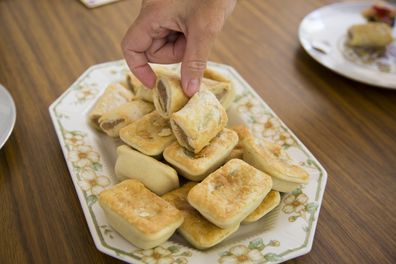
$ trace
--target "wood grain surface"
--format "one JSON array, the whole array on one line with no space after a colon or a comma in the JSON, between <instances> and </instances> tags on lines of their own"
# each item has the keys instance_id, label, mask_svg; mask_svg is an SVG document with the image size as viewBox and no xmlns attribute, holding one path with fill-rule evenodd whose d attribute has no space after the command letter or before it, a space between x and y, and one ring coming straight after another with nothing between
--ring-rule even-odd
<instances>
[{"instance_id":1,"label":"wood grain surface","mask_svg":"<svg viewBox=\"0 0 396 264\"><path fill-rule=\"evenodd\" d=\"M396 90L379 89L349 80L326 69L309 57L299 45L297 33L299 22L310 11L335 1L325 0L240 0L214 47L210 59L215 61L232 65L257 91L260 95L321 162L328 172L329 177L312 250L309 254L290 261L288 263L396 263ZM15 128L8 142L0 151L0 263L115 263L120 261L101 253L96 249L90 234L48 113L48 106L90 65L122 58L119 41L138 13L140 0L127 0L90 10L76 0L0 0L0 83L7 87L15 100L18 114Z\"/></svg>"}]
</instances>

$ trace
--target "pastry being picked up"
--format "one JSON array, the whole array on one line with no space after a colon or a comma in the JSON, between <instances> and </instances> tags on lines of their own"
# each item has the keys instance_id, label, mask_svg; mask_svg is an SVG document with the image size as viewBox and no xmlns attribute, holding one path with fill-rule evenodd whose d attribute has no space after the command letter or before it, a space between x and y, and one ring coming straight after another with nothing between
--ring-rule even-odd
<instances>
[{"instance_id":1,"label":"pastry being picked up","mask_svg":"<svg viewBox=\"0 0 396 264\"><path fill-rule=\"evenodd\" d=\"M125 145L117 147L117 158L115 166L115 173L119 180L130 179L136 179L140 181L149 189L159 195L163 194L179 187L179 180L176 171L171 167L153 158L136 151Z\"/></svg>"},{"instance_id":2,"label":"pastry being picked up","mask_svg":"<svg viewBox=\"0 0 396 264\"><path fill-rule=\"evenodd\" d=\"M207 220L195 209L187 202L187 196L189 192L197 183L188 182L183 186L162 196L163 199L167 201L181 211L184 217L184 223L178 228L178 232L197 249L204 249L209 248L218 244L225 239L238 230L240 224L224 229L218 227Z\"/></svg>"},{"instance_id":3,"label":"pastry being picked up","mask_svg":"<svg viewBox=\"0 0 396 264\"><path fill-rule=\"evenodd\" d=\"M172 205L147 189L142 183L137 180L126 180L114 186L101 192L99 196L99 202L105 213L108 223L121 235L135 246L144 249L152 248L161 244L167 240L183 222L183 216L181 212Z\"/></svg>"},{"instance_id":4,"label":"pastry being picked up","mask_svg":"<svg viewBox=\"0 0 396 264\"><path fill-rule=\"evenodd\" d=\"M392 42L393 42L392 29L389 25L379 22L371 22L364 24L358 24L351 26L348 30L347 40L347 44L352 47L369 48L384 48Z\"/></svg>"},{"instance_id":5,"label":"pastry being picked up","mask_svg":"<svg viewBox=\"0 0 396 264\"><path fill-rule=\"evenodd\" d=\"M193 181L200 181L216 169L225 162L225 160L238 141L237 133L229 129L225 128L210 142L210 144L196 154L186 149L175 142L166 148L163 154L164 158L179 171L180 174Z\"/></svg>"},{"instance_id":6,"label":"pastry being picked up","mask_svg":"<svg viewBox=\"0 0 396 264\"><path fill-rule=\"evenodd\" d=\"M176 141L176 139L172 132L169 120L165 119L159 115L157 111L153 111L140 119L121 129L119 134L122 141L132 147L147 155L157 157L162 154L165 148L174 141Z\"/></svg>"},{"instance_id":7,"label":"pastry being picked up","mask_svg":"<svg viewBox=\"0 0 396 264\"><path fill-rule=\"evenodd\" d=\"M229 161L222 167L211 174L200 183L193 187L188 194L188 202L204 216L208 220L220 228L230 228L240 223L259 206L272 187L272 180L270 176L239 159L234 159Z\"/></svg>"},{"instance_id":8,"label":"pastry being picked up","mask_svg":"<svg viewBox=\"0 0 396 264\"><path fill-rule=\"evenodd\" d=\"M194 94L183 108L177 112L173 113L170 121L173 132L180 145L193 152L196 153L200 152L226 125L228 121L228 117L224 108L212 93L205 89L201 89L200 91Z\"/></svg>"},{"instance_id":9,"label":"pastry being picked up","mask_svg":"<svg viewBox=\"0 0 396 264\"><path fill-rule=\"evenodd\" d=\"M145 115L153 111L155 107L151 103L141 100L133 100L128 102L105 113L101 116L99 120L100 128L108 135L112 137L119 137L119 130L124 127L133 122L141 118Z\"/></svg>"}]
</instances>

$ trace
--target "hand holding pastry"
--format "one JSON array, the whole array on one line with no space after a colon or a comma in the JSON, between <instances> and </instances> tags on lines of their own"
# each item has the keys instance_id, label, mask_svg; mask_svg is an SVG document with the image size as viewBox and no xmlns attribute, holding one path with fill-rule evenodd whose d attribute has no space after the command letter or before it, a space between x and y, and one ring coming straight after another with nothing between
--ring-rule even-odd
<instances>
[{"instance_id":1,"label":"hand holding pastry","mask_svg":"<svg viewBox=\"0 0 396 264\"><path fill-rule=\"evenodd\" d=\"M183 89L187 96L191 96L198 91L211 47L215 38L220 31L226 19L231 12L235 5L236 0L192 0L188 1L180 0L143 0L142 7L139 15L126 34L122 42L122 46L125 58L131 70L142 83L148 87L154 87L156 80L155 74L147 62L162 63L166 64L171 63L182 62L181 74L181 78Z\"/></svg>"}]
</instances>

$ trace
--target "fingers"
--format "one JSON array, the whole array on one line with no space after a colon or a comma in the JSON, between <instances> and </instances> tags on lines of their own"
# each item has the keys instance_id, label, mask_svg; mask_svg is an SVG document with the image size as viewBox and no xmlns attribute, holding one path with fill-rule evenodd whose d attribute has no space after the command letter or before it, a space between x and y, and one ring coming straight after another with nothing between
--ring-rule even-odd
<instances>
[{"instance_id":1,"label":"fingers","mask_svg":"<svg viewBox=\"0 0 396 264\"><path fill-rule=\"evenodd\" d=\"M177 34L174 33L166 38L158 39L153 40L152 44L146 54L147 57L150 62L161 63L161 64L176 63L182 60L185 49L186 41L184 35L179 33Z\"/></svg>"},{"instance_id":2,"label":"fingers","mask_svg":"<svg viewBox=\"0 0 396 264\"><path fill-rule=\"evenodd\" d=\"M217 30L216 32L204 27L199 27L199 24L192 24L192 28L189 28L189 33L187 36L187 40L186 47L184 55L182 62L181 73L181 77L183 89L186 95L191 97L193 95L198 91L200 86L202 77L205 70L208 58L212 45L217 34Z\"/></svg>"},{"instance_id":3,"label":"fingers","mask_svg":"<svg viewBox=\"0 0 396 264\"><path fill-rule=\"evenodd\" d=\"M135 76L147 87L152 88L155 84L156 79L155 75L153 71L149 65L145 52L152 44L152 38L144 24L140 22L139 17L132 26L128 30L121 44L124 56L130 69Z\"/></svg>"}]
</instances>

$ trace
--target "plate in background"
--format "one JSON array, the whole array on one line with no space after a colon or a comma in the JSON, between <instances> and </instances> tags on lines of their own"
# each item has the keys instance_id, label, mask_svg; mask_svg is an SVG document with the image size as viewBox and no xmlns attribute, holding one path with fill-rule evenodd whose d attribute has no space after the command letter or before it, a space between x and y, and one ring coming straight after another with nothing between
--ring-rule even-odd
<instances>
[{"instance_id":1,"label":"plate in background","mask_svg":"<svg viewBox=\"0 0 396 264\"><path fill-rule=\"evenodd\" d=\"M299 39L301 44L310 56L326 67L348 78L368 84L380 87L392 89L396 89L396 40L388 46L386 59L379 59L369 63L364 63L359 59L351 55L351 50L344 45L348 28L354 24L366 23L366 19L361 15L361 11L369 7L374 3L337 3L322 7L308 14L302 21L299 28ZM389 72L384 72L384 62L388 68ZM394 37L396 38L396 30L394 27L393 32Z\"/></svg>"},{"instance_id":2,"label":"plate in background","mask_svg":"<svg viewBox=\"0 0 396 264\"><path fill-rule=\"evenodd\" d=\"M11 134L12 131L15 124L16 116L16 109L15 104L12 97L9 92L8 92L4 86L0 85L0 149L1 149Z\"/></svg>"}]
</instances>

